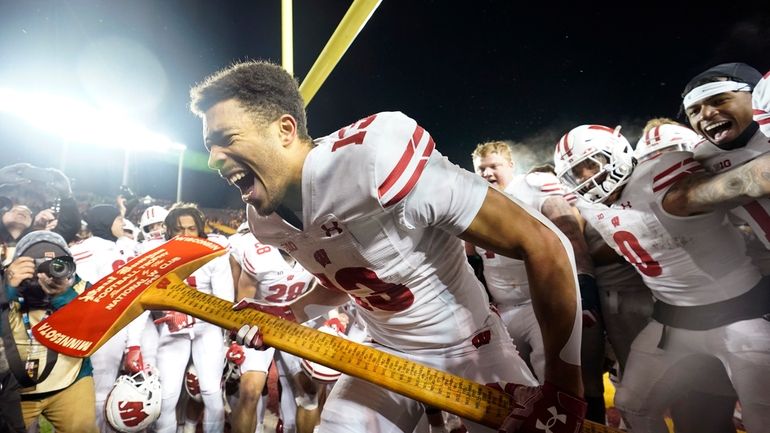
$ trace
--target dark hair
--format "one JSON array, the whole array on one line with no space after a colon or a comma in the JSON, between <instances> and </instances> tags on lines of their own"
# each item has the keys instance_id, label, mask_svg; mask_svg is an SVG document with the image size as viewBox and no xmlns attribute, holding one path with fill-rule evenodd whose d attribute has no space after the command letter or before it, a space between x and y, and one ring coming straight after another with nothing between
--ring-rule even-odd
<instances>
[{"instance_id":1,"label":"dark hair","mask_svg":"<svg viewBox=\"0 0 770 433\"><path fill-rule=\"evenodd\" d=\"M275 64L263 61L246 61L236 63L213 74L194 86L190 91L191 111L200 117L215 104L230 99L235 99L243 105L245 109L254 114L261 121L272 122L284 114L290 114L297 122L297 134L302 139L309 139L306 123L305 104L299 92L297 81L281 67Z\"/></svg>"},{"instance_id":2,"label":"dark hair","mask_svg":"<svg viewBox=\"0 0 770 433\"><path fill-rule=\"evenodd\" d=\"M195 222L199 237L206 238L205 227L205 217L195 204L178 202L170 208L164 222L167 228L165 236L167 240L172 238L175 232L180 231L179 222L179 218L182 216L191 216Z\"/></svg>"}]
</instances>

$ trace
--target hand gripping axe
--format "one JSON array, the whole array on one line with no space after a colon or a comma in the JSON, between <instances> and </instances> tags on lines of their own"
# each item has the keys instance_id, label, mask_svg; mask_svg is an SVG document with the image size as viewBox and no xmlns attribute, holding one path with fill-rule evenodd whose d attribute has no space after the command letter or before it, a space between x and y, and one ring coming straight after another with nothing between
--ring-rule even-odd
<instances>
[{"instance_id":1,"label":"hand gripping axe","mask_svg":"<svg viewBox=\"0 0 770 433\"><path fill-rule=\"evenodd\" d=\"M229 330L239 328L244 324L256 324L261 328L264 344L356 377L437 408L494 428L499 426L513 407L513 402L507 394L463 378L255 310L249 309L234 311L230 302L188 287L184 281L195 269L227 251L219 245L202 238L178 237L138 257L102 279L71 302L35 326L32 330L35 338L47 347L69 356L88 357L118 331L146 310L176 310ZM614 429L586 421L582 433L615 433Z\"/></svg>"}]
</instances>

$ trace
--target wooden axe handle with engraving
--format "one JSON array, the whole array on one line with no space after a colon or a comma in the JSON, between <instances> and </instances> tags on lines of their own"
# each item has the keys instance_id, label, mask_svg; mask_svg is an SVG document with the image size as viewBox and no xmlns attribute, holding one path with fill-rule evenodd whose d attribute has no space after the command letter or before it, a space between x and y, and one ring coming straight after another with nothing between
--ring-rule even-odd
<instances>
[{"instance_id":1,"label":"wooden axe handle with engraving","mask_svg":"<svg viewBox=\"0 0 770 433\"><path fill-rule=\"evenodd\" d=\"M101 280L70 303L33 327L34 337L43 344L65 355L80 357L89 356L118 331L147 309L176 310L229 330L239 328L244 324L254 324L260 326L265 344L356 377L437 408L494 428L499 426L513 407L512 399L505 393L460 377L252 309L234 311L230 302L188 287L184 281L193 271L208 261L227 252L222 247L205 239L178 237L140 256ZM583 424L582 433L617 433L615 429L588 421Z\"/></svg>"}]
</instances>

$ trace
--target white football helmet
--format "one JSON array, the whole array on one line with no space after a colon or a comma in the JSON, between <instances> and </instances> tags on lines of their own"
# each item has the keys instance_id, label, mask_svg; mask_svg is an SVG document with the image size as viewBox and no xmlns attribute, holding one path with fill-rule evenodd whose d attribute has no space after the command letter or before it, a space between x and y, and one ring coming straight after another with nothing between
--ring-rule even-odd
<instances>
[{"instance_id":1,"label":"white football helmet","mask_svg":"<svg viewBox=\"0 0 770 433\"><path fill-rule=\"evenodd\" d=\"M138 234L136 226L129 220L127 218L123 218L123 229L124 233L130 232L131 233L130 238L132 239L136 239L136 235Z\"/></svg>"},{"instance_id":2,"label":"white football helmet","mask_svg":"<svg viewBox=\"0 0 770 433\"><path fill-rule=\"evenodd\" d=\"M142 431L157 420L161 412L161 387L157 370L147 365L146 369L133 375L121 375L117 380L107 399L105 406L106 419L115 430L126 433Z\"/></svg>"},{"instance_id":3,"label":"white football helmet","mask_svg":"<svg viewBox=\"0 0 770 433\"><path fill-rule=\"evenodd\" d=\"M695 144L704 139L689 128L680 125L672 124L663 124L648 130L639 140L634 151L635 158L640 162L650 159L665 151L683 150L687 151L691 151Z\"/></svg>"},{"instance_id":4,"label":"white football helmet","mask_svg":"<svg viewBox=\"0 0 770 433\"><path fill-rule=\"evenodd\" d=\"M557 144L554 155L554 163L557 176L570 191L567 192L579 194L587 200L596 203L602 202L613 192L626 183L632 172L635 162L632 149L626 138L620 134L620 126L614 129L600 125L581 125L571 130L561 138ZM584 168L596 172L586 177L581 176Z\"/></svg>"},{"instance_id":5,"label":"white football helmet","mask_svg":"<svg viewBox=\"0 0 770 433\"><path fill-rule=\"evenodd\" d=\"M200 392L200 388L198 379L197 370L194 365L190 363L187 368L184 379L184 387L187 393L191 398L197 402L202 402L202 396Z\"/></svg>"},{"instance_id":6,"label":"white football helmet","mask_svg":"<svg viewBox=\"0 0 770 433\"><path fill-rule=\"evenodd\" d=\"M140 220L140 228L144 234L144 240L155 239L165 239L165 227L157 229L150 230L150 226L157 223L163 223L169 211L160 206L155 205L147 208L142 214Z\"/></svg>"}]
</instances>

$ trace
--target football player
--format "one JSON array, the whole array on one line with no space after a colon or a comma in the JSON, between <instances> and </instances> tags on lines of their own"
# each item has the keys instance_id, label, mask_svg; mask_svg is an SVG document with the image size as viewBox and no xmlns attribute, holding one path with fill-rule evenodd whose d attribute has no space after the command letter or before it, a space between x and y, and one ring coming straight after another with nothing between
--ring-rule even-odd
<instances>
[{"instance_id":1,"label":"football player","mask_svg":"<svg viewBox=\"0 0 770 433\"><path fill-rule=\"evenodd\" d=\"M492 185L541 213L558 227L571 242L575 256L583 308L583 334L581 356L585 398L588 403L587 419L603 423L605 419L602 376L604 363L604 330L600 320L598 291L594 277L594 269L582 231L570 205L565 198L562 186L552 173L538 172L516 175L511 147L505 141L492 141L477 145L471 156L475 172ZM532 304L524 261L510 258L466 244L466 255L477 254L482 260L486 287L506 326L521 356L531 366L539 381L543 382L545 365L543 341Z\"/></svg>"},{"instance_id":2,"label":"football player","mask_svg":"<svg viewBox=\"0 0 770 433\"><path fill-rule=\"evenodd\" d=\"M283 305L305 294L314 285L315 277L296 263L290 264L276 247L260 243L252 234L247 231L234 238L230 261L236 288L236 301L246 298L256 298L272 304ZM263 351L247 348L243 352L242 359L238 358L241 372L238 401L230 415L231 425L234 432L253 432L257 424L257 404L265 386L270 365L274 361L275 350L271 348ZM305 399L298 395L300 402L300 409L318 407L318 402L311 398L311 403L304 403ZM282 407L282 416L287 417L292 416L293 408ZM293 424L293 420L283 419L284 427L289 423Z\"/></svg>"},{"instance_id":3,"label":"football player","mask_svg":"<svg viewBox=\"0 0 770 433\"><path fill-rule=\"evenodd\" d=\"M217 326L197 320L185 314L168 310L163 316L154 322L161 327L157 353L158 369L160 373L162 390L162 412L155 425L155 431L159 433L171 433L176 431L177 423L175 408L181 391L186 367L190 356L197 370L200 392L204 407L203 428L204 433L222 432L224 428L224 408L221 385L221 378L225 360L222 331ZM230 301L234 297L232 276L227 256L216 258L197 270L186 280L187 284L202 292L211 294ZM194 204L176 203L169 211L165 221L167 239L180 235L205 238L204 216Z\"/></svg>"},{"instance_id":4,"label":"football player","mask_svg":"<svg viewBox=\"0 0 770 433\"><path fill-rule=\"evenodd\" d=\"M684 89L682 107L691 127L705 138L694 147L694 156L707 171L719 173L735 169L770 150L770 138L760 130L760 122L766 122L761 113L757 113L759 121L752 120L752 91L762 77L757 70L743 63L727 63L712 67L692 78ZM748 244L750 254L766 275L770 272L770 199L758 199L731 209L732 216L750 227L753 235ZM763 92L761 87L757 93L756 103L761 105Z\"/></svg>"},{"instance_id":5,"label":"football player","mask_svg":"<svg viewBox=\"0 0 770 433\"><path fill-rule=\"evenodd\" d=\"M123 219L118 208L112 205L95 205L87 211L85 218L92 236L73 244L71 248L77 267L77 273L84 280L94 284L104 277L125 264L133 254L133 250L124 255L118 248L116 242L123 233ZM97 424L101 431L113 431L104 418L106 400L117 378L123 354L126 347L127 337L127 331L125 328L113 336L106 344L101 347L90 357L94 368L94 378L96 397L96 404Z\"/></svg>"},{"instance_id":6,"label":"football player","mask_svg":"<svg viewBox=\"0 0 770 433\"><path fill-rule=\"evenodd\" d=\"M762 317L770 311L770 279L764 278L746 254L742 236L727 220L723 207L744 203L770 194L770 182L763 174L770 170L770 155L760 157L738 169L715 176L706 174L690 152L672 150L637 164L628 141L615 129L600 125L583 125L569 131L557 144L554 160L559 178L589 204L582 208L583 214L609 245L636 268L656 298L651 321L635 340L615 401L634 432L667 432L662 413L698 376L695 361L700 359L719 360L725 367L743 405L745 424L749 432L762 431L770 422L770 398L763 390L770 385L770 323Z\"/></svg>"},{"instance_id":7,"label":"football player","mask_svg":"<svg viewBox=\"0 0 770 433\"><path fill-rule=\"evenodd\" d=\"M573 431L581 425L585 410L580 373L580 337L582 325L574 262L568 240L545 218L491 187L486 181L448 162L436 149L430 134L402 112L385 112L372 115L314 141L307 134L304 103L295 80L278 65L257 61L238 63L209 77L192 91L192 108L203 119L205 144L210 153L209 166L240 190L247 207L250 229L261 242L284 249L323 283L284 310L284 316L302 323L354 298L375 348L484 383L513 382L507 386L524 409L512 411L503 426L504 431L533 431L557 411L562 422L549 428L555 433ZM494 253L525 259L532 296L545 344L545 383L540 387L517 353L499 317L490 310L488 298L468 265L459 237ZM320 432L400 431L411 433L423 413L423 404L345 374L337 382L322 412ZM259 344L257 328L245 326L237 333L252 345ZM241 307L261 308L258 303L241 301ZM475 424L468 429L491 430Z\"/></svg>"}]
</instances>

